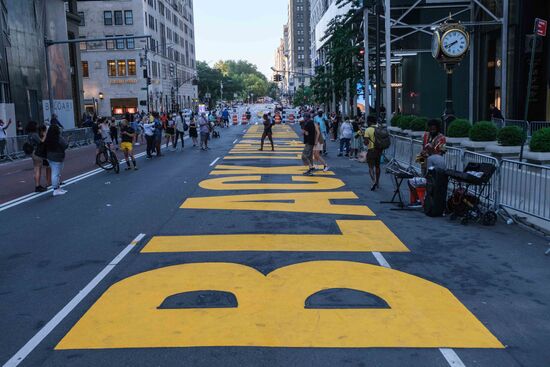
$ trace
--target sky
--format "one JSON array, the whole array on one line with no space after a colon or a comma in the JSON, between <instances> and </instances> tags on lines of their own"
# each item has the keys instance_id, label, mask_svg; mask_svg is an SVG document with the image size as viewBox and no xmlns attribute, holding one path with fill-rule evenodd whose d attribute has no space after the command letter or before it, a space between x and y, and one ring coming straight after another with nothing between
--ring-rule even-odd
<instances>
[{"instance_id":1,"label":"sky","mask_svg":"<svg viewBox=\"0 0 550 367\"><path fill-rule=\"evenodd\" d=\"M273 72L269 69L274 66L275 52L283 35L283 25L288 21L288 0L194 0L195 31L197 60L208 62L211 66L217 61L223 59L246 60L258 66L259 70L271 80Z\"/></svg>"}]
</instances>

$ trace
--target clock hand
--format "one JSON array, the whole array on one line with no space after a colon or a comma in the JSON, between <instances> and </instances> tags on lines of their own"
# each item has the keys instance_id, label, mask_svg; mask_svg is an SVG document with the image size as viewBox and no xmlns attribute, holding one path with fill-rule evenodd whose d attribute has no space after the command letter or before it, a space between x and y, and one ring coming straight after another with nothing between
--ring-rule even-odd
<instances>
[{"instance_id":1,"label":"clock hand","mask_svg":"<svg viewBox=\"0 0 550 367\"><path fill-rule=\"evenodd\" d=\"M448 49L454 45L458 43L458 41L455 41L451 43L446 45L445 47Z\"/></svg>"}]
</instances>

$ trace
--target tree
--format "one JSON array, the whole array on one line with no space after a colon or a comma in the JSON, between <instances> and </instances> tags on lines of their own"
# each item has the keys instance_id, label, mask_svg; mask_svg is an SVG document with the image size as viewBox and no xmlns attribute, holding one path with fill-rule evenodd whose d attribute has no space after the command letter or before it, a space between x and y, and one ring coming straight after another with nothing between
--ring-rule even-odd
<instances>
[{"instance_id":1,"label":"tree","mask_svg":"<svg viewBox=\"0 0 550 367\"><path fill-rule=\"evenodd\" d=\"M314 102L313 91L311 87L307 87L301 86L296 90L294 97L293 104L296 106L302 106L311 104Z\"/></svg>"}]
</instances>

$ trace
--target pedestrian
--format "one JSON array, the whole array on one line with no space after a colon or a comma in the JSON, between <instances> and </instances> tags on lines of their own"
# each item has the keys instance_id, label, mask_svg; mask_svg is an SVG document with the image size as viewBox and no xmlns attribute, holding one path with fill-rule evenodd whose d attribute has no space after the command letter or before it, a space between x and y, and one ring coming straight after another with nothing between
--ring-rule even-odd
<instances>
[{"instance_id":1,"label":"pedestrian","mask_svg":"<svg viewBox=\"0 0 550 367\"><path fill-rule=\"evenodd\" d=\"M327 130L326 118L324 115L322 110L319 110L314 118L314 120L315 124L319 127L320 131L320 132L323 136L323 148L322 153L325 154L326 152L326 148Z\"/></svg>"},{"instance_id":2,"label":"pedestrian","mask_svg":"<svg viewBox=\"0 0 550 367\"><path fill-rule=\"evenodd\" d=\"M315 123L312 121L310 113L304 113L303 117L304 117L302 132L304 136L304 148L302 154L302 160L304 165L308 167L308 170L303 174L307 176L312 176L315 169L313 159L313 150L317 140Z\"/></svg>"},{"instance_id":3,"label":"pedestrian","mask_svg":"<svg viewBox=\"0 0 550 367\"><path fill-rule=\"evenodd\" d=\"M207 119L205 113L202 113L200 118L199 120L199 124L201 140L201 150L208 150L208 143L211 127L210 123Z\"/></svg>"},{"instance_id":4,"label":"pedestrian","mask_svg":"<svg viewBox=\"0 0 550 367\"><path fill-rule=\"evenodd\" d=\"M271 144L272 150L273 152L274 150L274 144L272 134L272 127L274 123L269 119L268 115L264 114L263 117L263 123L264 129L261 140L261 148L258 150L263 152L264 142L267 136Z\"/></svg>"},{"instance_id":5,"label":"pedestrian","mask_svg":"<svg viewBox=\"0 0 550 367\"><path fill-rule=\"evenodd\" d=\"M100 122L99 126L99 130L101 135L102 142L109 146L110 147L112 143L111 133L109 120L105 118L103 118Z\"/></svg>"},{"instance_id":6,"label":"pedestrian","mask_svg":"<svg viewBox=\"0 0 550 367\"><path fill-rule=\"evenodd\" d=\"M315 127L316 133L315 131L316 139L315 144L313 150L313 158L314 162L318 162L322 164L323 165L323 169L325 172L329 170L329 168L326 162L322 156L322 154L324 147L325 139L321 131L320 126L316 123L315 122Z\"/></svg>"},{"instance_id":7,"label":"pedestrian","mask_svg":"<svg viewBox=\"0 0 550 367\"><path fill-rule=\"evenodd\" d=\"M127 166L126 170L131 170L130 158L133 165L133 170L138 170L136 160L133 151L133 146L136 137L135 130L131 127L126 119L123 119L121 127L121 150L123 151Z\"/></svg>"},{"instance_id":8,"label":"pedestrian","mask_svg":"<svg viewBox=\"0 0 550 367\"><path fill-rule=\"evenodd\" d=\"M154 122L152 123L149 122L149 118L146 116L144 116L141 124L144 130L144 133L146 141L146 159L150 159L152 158L152 154L154 150L155 143Z\"/></svg>"},{"instance_id":9,"label":"pedestrian","mask_svg":"<svg viewBox=\"0 0 550 367\"><path fill-rule=\"evenodd\" d=\"M42 128L41 135L36 121L28 121L26 129L28 142L32 147L32 151L31 156L33 164L33 168L35 188L35 192L43 192L47 191L47 187L51 185L51 170L48 163L47 167L44 164L46 157L45 147L42 140L44 139L46 130ZM42 168L44 167L46 182L46 186L41 185Z\"/></svg>"},{"instance_id":10,"label":"pedestrian","mask_svg":"<svg viewBox=\"0 0 550 367\"><path fill-rule=\"evenodd\" d=\"M504 118L501 112L494 104L490 104L489 114L491 119L504 119Z\"/></svg>"},{"instance_id":11,"label":"pedestrian","mask_svg":"<svg viewBox=\"0 0 550 367\"><path fill-rule=\"evenodd\" d=\"M364 138L364 142L367 147L367 163L369 167L369 174L373 182L371 189L371 191L375 191L379 186L381 171L381 161L382 151L377 148L376 135L376 129L380 126L378 126L376 117L373 115L369 115L367 118L367 122L368 126L365 131Z\"/></svg>"},{"instance_id":12,"label":"pedestrian","mask_svg":"<svg viewBox=\"0 0 550 367\"><path fill-rule=\"evenodd\" d=\"M96 156L99 154L101 146L103 141L100 127L100 123L102 120L102 118L100 118L96 120L95 119L92 125L92 130L94 138L94 142L96 146Z\"/></svg>"},{"instance_id":13,"label":"pedestrian","mask_svg":"<svg viewBox=\"0 0 550 367\"><path fill-rule=\"evenodd\" d=\"M154 112L153 114L154 134L154 146L156 153L157 158L162 156L161 149L162 138L163 128L163 123L162 123L158 112Z\"/></svg>"},{"instance_id":14,"label":"pedestrian","mask_svg":"<svg viewBox=\"0 0 550 367\"><path fill-rule=\"evenodd\" d=\"M110 126L110 134L111 140L114 144L115 145L115 149L118 150L119 148L119 133L117 123L116 124L116 120L113 116L111 119Z\"/></svg>"},{"instance_id":15,"label":"pedestrian","mask_svg":"<svg viewBox=\"0 0 550 367\"><path fill-rule=\"evenodd\" d=\"M51 115L50 126L52 125L56 125L57 126L62 130L65 128L63 126L58 119L58 117L55 113Z\"/></svg>"},{"instance_id":16,"label":"pedestrian","mask_svg":"<svg viewBox=\"0 0 550 367\"><path fill-rule=\"evenodd\" d=\"M170 146L171 151L175 151L175 142L174 144L175 138L175 123L174 119L175 115L176 114L169 116L164 120L163 127L165 132L166 146L167 150Z\"/></svg>"},{"instance_id":17,"label":"pedestrian","mask_svg":"<svg viewBox=\"0 0 550 367\"><path fill-rule=\"evenodd\" d=\"M0 160L5 158L5 149L7 142L7 134L6 130L8 129L12 122L11 118L6 125L3 120L0 120Z\"/></svg>"},{"instance_id":18,"label":"pedestrian","mask_svg":"<svg viewBox=\"0 0 550 367\"><path fill-rule=\"evenodd\" d=\"M350 153L350 145L351 139L353 135L353 128L348 116L345 116L343 122L340 127L340 148L338 156L341 157L343 154L345 148L346 152L344 156L349 157Z\"/></svg>"},{"instance_id":19,"label":"pedestrian","mask_svg":"<svg viewBox=\"0 0 550 367\"><path fill-rule=\"evenodd\" d=\"M181 138L181 146L183 152L184 146L184 138L185 134L186 126L180 114L174 114L175 124L175 132L174 149L176 149L179 138Z\"/></svg>"},{"instance_id":20,"label":"pedestrian","mask_svg":"<svg viewBox=\"0 0 550 367\"><path fill-rule=\"evenodd\" d=\"M363 148L363 141L364 139L363 134L361 130L361 126L360 121L358 116L352 123L353 135L351 143L351 149L350 160L353 159L357 159L359 153Z\"/></svg>"},{"instance_id":21,"label":"pedestrian","mask_svg":"<svg viewBox=\"0 0 550 367\"><path fill-rule=\"evenodd\" d=\"M64 164L65 156L65 152L68 147L67 141L62 136L60 127L55 124L49 127L44 139L47 159L51 169L53 192L53 196L66 195L67 191L61 188L61 175Z\"/></svg>"},{"instance_id":22,"label":"pedestrian","mask_svg":"<svg viewBox=\"0 0 550 367\"><path fill-rule=\"evenodd\" d=\"M193 147L196 147L198 144L198 133L196 121L194 116L191 116L189 123L189 134L192 139L193 143Z\"/></svg>"}]
</instances>

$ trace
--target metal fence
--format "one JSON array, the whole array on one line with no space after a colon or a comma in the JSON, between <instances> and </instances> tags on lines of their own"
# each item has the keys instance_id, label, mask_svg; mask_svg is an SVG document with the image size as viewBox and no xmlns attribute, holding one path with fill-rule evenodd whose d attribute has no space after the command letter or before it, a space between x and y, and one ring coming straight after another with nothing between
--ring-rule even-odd
<instances>
[{"instance_id":1,"label":"metal fence","mask_svg":"<svg viewBox=\"0 0 550 367\"><path fill-rule=\"evenodd\" d=\"M497 210L508 209L545 221L550 222L550 167L519 162L511 160L499 160L491 156L468 151L460 148L448 147L445 157L447 169L463 171L468 163L472 162L493 164L496 168L496 172L491 179L488 188L489 192L488 201L484 204ZM419 165L414 161L421 148L421 141L407 137L391 135L392 145L386 152L387 157L399 165L402 170L410 172L420 172Z\"/></svg>"},{"instance_id":2,"label":"metal fence","mask_svg":"<svg viewBox=\"0 0 550 367\"><path fill-rule=\"evenodd\" d=\"M524 130L527 134L528 139L530 139L534 133L544 128L550 128L550 121L530 121L532 122L522 120L502 119L491 119L499 129L508 126L517 126Z\"/></svg>"},{"instance_id":3,"label":"metal fence","mask_svg":"<svg viewBox=\"0 0 550 367\"><path fill-rule=\"evenodd\" d=\"M70 149L90 144L93 140L93 133L91 128L82 128L80 129L76 129L64 130L62 133L63 137L68 141ZM8 137L6 141L5 156L7 160L14 160L24 158L25 154L23 150L23 146L28 140L27 134L14 137Z\"/></svg>"}]
</instances>

